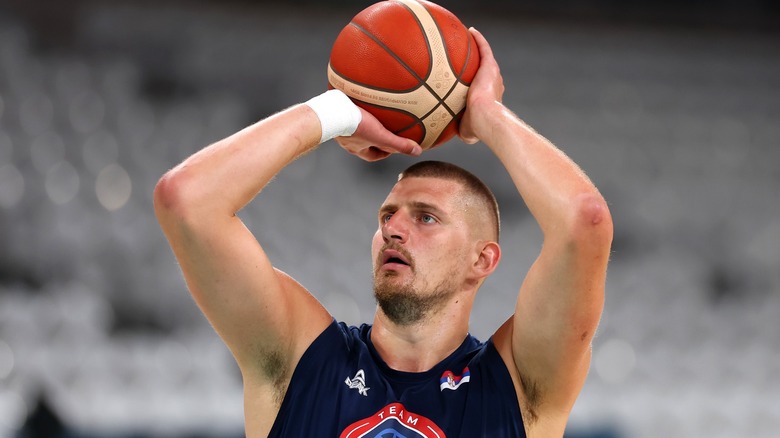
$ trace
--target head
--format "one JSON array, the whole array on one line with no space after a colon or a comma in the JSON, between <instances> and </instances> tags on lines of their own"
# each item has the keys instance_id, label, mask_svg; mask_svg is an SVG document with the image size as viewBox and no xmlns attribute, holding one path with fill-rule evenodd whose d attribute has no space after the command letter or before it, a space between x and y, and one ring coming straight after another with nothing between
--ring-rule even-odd
<instances>
[{"instance_id":1,"label":"head","mask_svg":"<svg viewBox=\"0 0 780 438\"><path fill-rule=\"evenodd\" d=\"M468 171L452 164L434 161L425 161L413 165L400 174L397 182L380 208L378 218L379 226L372 243L372 252L374 256L374 290L379 307L391 321L403 325L413 324L454 301L470 303L482 282L494 271L500 258L498 242L500 226L497 203L492 193L482 181Z\"/></svg>"}]
</instances>

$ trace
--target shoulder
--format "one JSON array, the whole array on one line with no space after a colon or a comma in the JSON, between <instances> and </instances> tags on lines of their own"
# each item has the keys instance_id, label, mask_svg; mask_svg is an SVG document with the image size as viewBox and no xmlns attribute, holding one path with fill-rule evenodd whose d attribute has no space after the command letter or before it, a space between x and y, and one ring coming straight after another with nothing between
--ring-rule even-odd
<instances>
[{"instance_id":1,"label":"shoulder","mask_svg":"<svg viewBox=\"0 0 780 438\"><path fill-rule=\"evenodd\" d=\"M315 353L320 350L328 350L334 348L342 348L349 350L360 347L366 344L366 340L371 326L367 324L362 324L358 326L352 325L337 321L334 318L329 325L316 337L303 354L302 359L313 352Z\"/></svg>"},{"instance_id":2,"label":"shoulder","mask_svg":"<svg viewBox=\"0 0 780 438\"><path fill-rule=\"evenodd\" d=\"M364 356L368 356L368 338L370 334L371 325L363 324L356 326L337 321L334 319L312 342L304 352L298 362L293 375L306 373L307 371L315 368L320 370L324 367L338 367Z\"/></svg>"}]
</instances>

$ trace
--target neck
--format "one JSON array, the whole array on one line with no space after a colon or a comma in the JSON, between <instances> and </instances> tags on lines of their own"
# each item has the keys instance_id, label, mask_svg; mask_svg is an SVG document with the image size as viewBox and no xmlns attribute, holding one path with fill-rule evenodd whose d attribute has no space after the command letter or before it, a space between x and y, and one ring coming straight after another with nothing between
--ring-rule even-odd
<instances>
[{"instance_id":1,"label":"neck","mask_svg":"<svg viewBox=\"0 0 780 438\"><path fill-rule=\"evenodd\" d=\"M390 368L400 371L411 372L423 372L429 370L448 356L460 346L468 333L468 321L473 301L462 296L454 299L433 314L427 316L417 323L406 325L399 325L393 322L378 308L374 320L371 336L372 343L381 357Z\"/></svg>"}]
</instances>

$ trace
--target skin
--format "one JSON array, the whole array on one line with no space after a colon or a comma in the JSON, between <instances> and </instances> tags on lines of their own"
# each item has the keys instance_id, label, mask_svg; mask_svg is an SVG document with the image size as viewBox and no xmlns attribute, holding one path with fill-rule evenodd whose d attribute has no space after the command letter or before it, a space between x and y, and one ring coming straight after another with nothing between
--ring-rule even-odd
<instances>
[{"instance_id":1,"label":"skin","mask_svg":"<svg viewBox=\"0 0 780 438\"><path fill-rule=\"evenodd\" d=\"M309 292L287 274L275 269L260 244L236 215L284 166L316 148L321 134L318 117L305 105L295 105L201 150L163 176L155 189L155 213L181 267L192 296L236 358L244 380L246 436L266 436L273 423L294 368L309 345L331 323L331 315ZM513 378L528 437L562 436L571 409L584 383L591 357L591 342L603 308L605 278L612 236L612 221L605 201L584 173L567 156L502 105L503 79L487 40L472 28L481 56L480 68L471 86L460 130L461 139L471 144L480 141L499 158L544 234L542 249L519 288L514 314L494 333L493 340ZM455 350L465 338L474 297L481 284L497 267L502 252L475 215L464 207L461 189L456 183L430 178L406 178L396 184L380 208L372 249L378 287L423 298L440 294L418 319L398 322L377 308L371 339L384 360L396 370L425 372ZM421 149L414 142L393 135L366 111L354 135L336 139L345 150L369 162L397 153L420 155ZM385 250L410 259L408 264L386 263Z\"/></svg>"},{"instance_id":2,"label":"skin","mask_svg":"<svg viewBox=\"0 0 780 438\"><path fill-rule=\"evenodd\" d=\"M458 184L452 181L430 178L407 178L395 185L379 212L379 227L372 241L372 251L375 255L375 278L396 287L408 286L419 296L429 296L436 290L444 290L448 294L419 321L412 324L399 324L391 320L379 307L377 311L372 332L372 340L380 353L391 367L405 371L426 371L456 349L467 335L469 315L478 285L497 265L501 254L498 245L494 242L475 239L464 211L459 207L462 189ZM381 264L383 248L401 247L412 263L412 267L395 263Z\"/></svg>"}]
</instances>

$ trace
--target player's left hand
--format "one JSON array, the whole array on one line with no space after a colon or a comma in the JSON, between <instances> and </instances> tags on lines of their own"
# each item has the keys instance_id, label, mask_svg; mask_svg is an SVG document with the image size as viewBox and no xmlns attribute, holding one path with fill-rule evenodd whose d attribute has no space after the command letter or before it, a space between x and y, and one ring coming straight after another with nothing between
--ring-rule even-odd
<instances>
[{"instance_id":1,"label":"player's left hand","mask_svg":"<svg viewBox=\"0 0 780 438\"><path fill-rule=\"evenodd\" d=\"M386 158L392 154L397 153L414 156L419 156L422 152L421 147L414 141L394 134L385 128L373 115L361 108L362 119L356 131L350 136L335 137L335 139L342 148L366 161L377 161Z\"/></svg>"},{"instance_id":2,"label":"player's left hand","mask_svg":"<svg viewBox=\"0 0 780 438\"><path fill-rule=\"evenodd\" d=\"M482 34L473 27L468 30L474 38L480 53L480 66L469 88L465 112L459 126L459 135L466 144L473 144L480 140L478 134L479 130L486 127L485 119L489 113L488 108L496 103L501 103L505 88L499 65L488 42Z\"/></svg>"}]
</instances>

